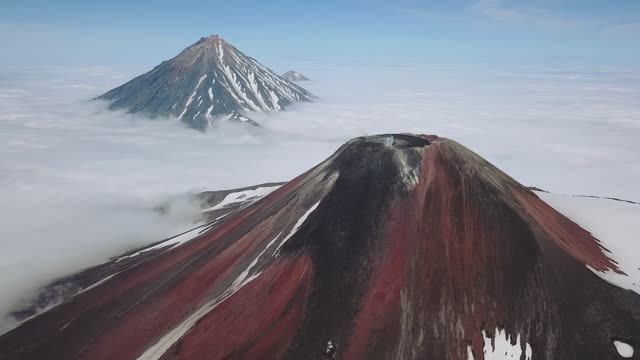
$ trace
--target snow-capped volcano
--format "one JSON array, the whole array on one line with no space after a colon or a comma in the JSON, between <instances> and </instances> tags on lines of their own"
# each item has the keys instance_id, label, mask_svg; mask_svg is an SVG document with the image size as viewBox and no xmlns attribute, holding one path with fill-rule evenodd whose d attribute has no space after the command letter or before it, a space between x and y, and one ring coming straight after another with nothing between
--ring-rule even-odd
<instances>
[{"instance_id":1,"label":"snow-capped volcano","mask_svg":"<svg viewBox=\"0 0 640 360\"><path fill-rule=\"evenodd\" d=\"M399 134L357 138L346 143L331 157L289 182L200 195L211 217L194 230L87 270L69 281L82 284L78 294L56 307L33 318L0 337L0 359L341 359L528 360L605 359L638 358L636 346L640 343L640 295L607 281L603 274L626 276L601 243L590 233L543 201L531 191L465 147L438 136Z\"/></svg>"},{"instance_id":2,"label":"snow-capped volcano","mask_svg":"<svg viewBox=\"0 0 640 360\"><path fill-rule=\"evenodd\" d=\"M282 75L283 78L290 81L307 81L310 79L305 76L295 71L291 70L283 74Z\"/></svg>"},{"instance_id":3,"label":"snow-capped volcano","mask_svg":"<svg viewBox=\"0 0 640 360\"><path fill-rule=\"evenodd\" d=\"M110 101L110 109L125 109L133 113L143 113L151 117L174 116L194 128L203 129L209 125L217 118L222 117L255 124L245 112L263 112L283 110L294 103L312 101L315 97L312 93L293 83L284 79L254 59L246 55L217 35L212 35L201 39L170 60L163 62L152 70L102 95L98 99Z\"/></svg>"}]
</instances>

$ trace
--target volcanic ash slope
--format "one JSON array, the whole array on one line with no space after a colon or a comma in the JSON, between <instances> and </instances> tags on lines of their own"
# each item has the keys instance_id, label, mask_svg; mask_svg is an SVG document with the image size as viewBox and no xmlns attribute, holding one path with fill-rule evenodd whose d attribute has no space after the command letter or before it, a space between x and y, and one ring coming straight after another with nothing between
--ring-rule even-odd
<instances>
[{"instance_id":1,"label":"volcanic ash slope","mask_svg":"<svg viewBox=\"0 0 640 360\"><path fill-rule=\"evenodd\" d=\"M0 338L0 359L216 359L233 358L256 359L431 359L435 360L528 359L639 359L633 347L640 344L640 295L604 282L595 272L621 272L595 237L552 208L527 189L462 145L445 138L399 134L357 138L346 143L330 158L252 204L228 216L218 226L182 243L134 255L135 263L61 305L30 320Z\"/></svg>"}]
</instances>

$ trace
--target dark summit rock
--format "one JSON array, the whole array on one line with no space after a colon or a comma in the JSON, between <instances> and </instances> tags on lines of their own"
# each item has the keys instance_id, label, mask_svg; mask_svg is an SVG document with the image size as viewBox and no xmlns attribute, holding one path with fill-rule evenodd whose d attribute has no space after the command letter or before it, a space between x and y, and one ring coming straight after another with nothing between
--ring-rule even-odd
<instances>
[{"instance_id":1,"label":"dark summit rock","mask_svg":"<svg viewBox=\"0 0 640 360\"><path fill-rule=\"evenodd\" d=\"M282 77L287 80L292 81L306 81L310 80L310 79L303 75L295 71L291 70L283 74Z\"/></svg>"},{"instance_id":2,"label":"dark summit rock","mask_svg":"<svg viewBox=\"0 0 640 360\"><path fill-rule=\"evenodd\" d=\"M492 359L609 360L639 357L632 347L640 345L640 295L604 281L596 272L621 272L596 237L545 203L537 195L465 147L449 139L423 135L396 134L357 138L346 143L330 158L257 200L260 188L200 195L211 212L226 208L230 213L213 216L191 239L173 240L113 260L99 275L81 284L82 292L56 307L34 317L0 337L0 359L391 359L474 360ZM247 203L233 209L229 204L247 199Z\"/></svg>"},{"instance_id":3,"label":"dark summit rock","mask_svg":"<svg viewBox=\"0 0 640 360\"><path fill-rule=\"evenodd\" d=\"M295 103L312 101L315 97L312 93L282 78L254 59L246 55L217 35L213 35L202 39L185 49L173 59L163 62L152 70L133 79L125 84L111 90L96 99L110 101L109 109L126 109L132 113L142 113L153 118L160 117L174 116L196 129L204 129L217 119L221 118L258 125L247 116L247 112L263 112L283 110Z\"/></svg>"}]
</instances>

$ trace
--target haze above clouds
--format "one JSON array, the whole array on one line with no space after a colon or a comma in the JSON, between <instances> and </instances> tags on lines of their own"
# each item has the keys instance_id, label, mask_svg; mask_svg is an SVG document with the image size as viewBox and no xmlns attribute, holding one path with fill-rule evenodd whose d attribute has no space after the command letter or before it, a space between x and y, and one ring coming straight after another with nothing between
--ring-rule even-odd
<instances>
[{"instance_id":1,"label":"haze above clouds","mask_svg":"<svg viewBox=\"0 0 640 360\"><path fill-rule=\"evenodd\" d=\"M318 103L301 105L288 112L252 116L264 125L263 130L226 123L204 134L185 128L175 118L152 121L123 113L106 111L103 104L86 101L148 69L120 67L54 68L9 67L0 71L0 205L2 254L0 258L0 289L10 289L10 294L0 297L0 313L6 313L52 279L103 261L122 252L182 231L198 209L186 195L200 191L244 186L263 182L288 180L321 161L351 137L375 133L402 132L432 133L452 138L471 148L524 184L562 193L613 196L640 202L640 75L638 69L622 68L485 67L456 65L374 66L365 64L334 66L303 63L293 68L314 80L304 85L322 98ZM158 215L150 208L167 200L174 204L169 215Z\"/></svg>"}]
</instances>

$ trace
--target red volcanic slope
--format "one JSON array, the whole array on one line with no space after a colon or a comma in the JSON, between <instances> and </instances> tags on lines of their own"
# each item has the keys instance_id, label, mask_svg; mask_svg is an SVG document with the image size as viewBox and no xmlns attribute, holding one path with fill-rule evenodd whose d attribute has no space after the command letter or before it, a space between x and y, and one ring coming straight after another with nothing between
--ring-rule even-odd
<instances>
[{"instance_id":1,"label":"red volcanic slope","mask_svg":"<svg viewBox=\"0 0 640 360\"><path fill-rule=\"evenodd\" d=\"M497 327L515 338L519 335L524 359L526 347L531 347L534 359L619 359L612 342L618 340L640 346L640 296L604 282L586 267L601 271L620 271L590 234L540 200L536 195L457 142L433 136L384 135L353 139L338 150L333 156L249 207L240 210L223 223L184 244L134 256L125 267L112 267L112 277L0 337L0 359L324 359L417 359L450 360L483 359L483 333L492 334Z\"/></svg>"}]
</instances>

